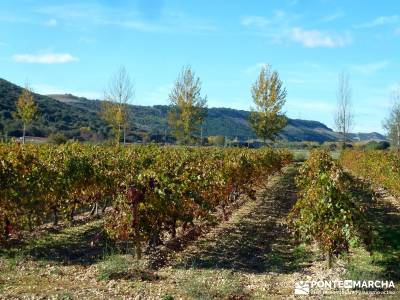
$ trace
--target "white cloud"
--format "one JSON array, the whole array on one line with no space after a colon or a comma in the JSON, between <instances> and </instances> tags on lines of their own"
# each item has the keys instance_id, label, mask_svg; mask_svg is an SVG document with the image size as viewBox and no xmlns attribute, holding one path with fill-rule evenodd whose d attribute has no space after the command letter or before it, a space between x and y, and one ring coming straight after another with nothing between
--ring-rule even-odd
<instances>
[{"instance_id":1,"label":"white cloud","mask_svg":"<svg viewBox=\"0 0 400 300\"><path fill-rule=\"evenodd\" d=\"M241 24L244 26L250 26L263 27L271 23L271 21L264 17L258 16L245 16L241 17Z\"/></svg>"},{"instance_id":2,"label":"white cloud","mask_svg":"<svg viewBox=\"0 0 400 300\"><path fill-rule=\"evenodd\" d=\"M330 15L325 16L322 20L325 22L330 22L344 17L345 15L343 11L342 10L338 10L338 11Z\"/></svg>"},{"instance_id":3,"label":"white cloud","mask_svg":"<svg viewBox=\"0 0 400 300\"><path fill-rule=\"evenodd\" d=\"M288 21L294 18L294 16L290 15L286 12L282 10L275 10L272 15L268 18L261 16L257 15L253 15L241 16L240 21L241 25L247 27L254 27L260 29L265 29L267 28L271 30L280 30L282 27L287 26Z\"/></svg>"},{"instance_id":4,"label":"white cloud","mask_svg":"<svg viewBox=\"0 0 400 300\"><path fill-rule=\"evenodd\" d=\"M143 32L170 33L195 33L212 32L217 29L215 24L205 19L195 18L180 12L161 10L160 15L155 18L148 18L140 11L125 7L119 6L111 7L97 3L86 3L83 0L81 3L47 6L40 7L37 12L63 21L67 25L79 28L86 31L87 26L117 26Z\"/></svg>"},{"instance_id":5,"label":"white cloud","mask_svg":"<svg viewBox=\"0 0 400 300\"><path fill-rule=\"evenodd\" d=\"M357 28L370 28L374 27L379 26L390 24L395 24L399 22L400 20L400 16L398 15L394 15L390 16L382 16L378 17L371 21L361 24L354 26Z\"/></svg>"},{"instance_id":6,"label":"white cloud","mask_svg":"<svg viewBox=\"0 0 400 300\"><path fill-rule=\"evenodd\" d=\"M307 30L297 26L293 26L293 24L303 17L300 15L293 14L280 10L276 10L269 19L262 16L243 16L240 21L241 25L247 27L251 27L255 29L257 34L260 34L264 36L274 43L295 42L299 43L308 48L323 47L333 48L346 46L352 42L351 34L348 32L341 34L330 32L326 32L318 30ZM341 11L335 12L335 14L325 17L325 21L331 21L341 17L345 14Z\"/></svg>"},{"instance_id":7,"label":"white cloud","mask_svg":"<svg viewBox=\"0 0 400 300\"><path fill-rule=\"evenodd\" d=\"M370 75L374 74L379 71L385 68L389 65L389 62L385 60L386 61L382 61L371 63L359 65L355 65L350 68L353 69L353 70L364 75Z\"/></svg>"},{"instance_id":8,"label":"white cloud","mask_svg":"<svg viewBox=\"0 0 400 300\"><path fill-rule=\"evenodd\" d=\"M56 19L50 19L44 23L45 26L50 27L54 27L58 25L58 23Z\"/></svg>"},{"instance_id":9,"label":"white cloud","mask_svg":"<svg viewBox=\"0 0 400 300\"><path fill-rule=\"evenodd\" d=\"M17 54L13 55L13 60L20 63L26 63L47 64L56 64L74 62L78 61L78 58L75 57L70 54L66 53L63 53L59 54Z\"/></svg>"},{"instance_id":10,"label":"white cloud","mask_svg":"<svg viewBox=\"0 0 400 300\"><path fill-rule=\"evenodd\" d=\"M301 43L305 47L310 48L323 47L334 48L339 47L343 47L351 43L351 38L348 33L344 35L333 34L316 30L305 30L299 27L296 27L292 29L291 35L291 39L296 42Z\"/></svg>"}]
</instances>

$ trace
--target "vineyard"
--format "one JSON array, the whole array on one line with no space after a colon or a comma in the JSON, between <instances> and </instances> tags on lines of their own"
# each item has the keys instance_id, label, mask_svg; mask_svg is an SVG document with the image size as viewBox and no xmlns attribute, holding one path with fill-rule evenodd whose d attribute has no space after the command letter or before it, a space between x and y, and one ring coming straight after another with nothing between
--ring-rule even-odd
<instances>
[{"instance_id":1,"label":"vineyard","mask_svg":"<svg viewBox=\"0 0 400 300\"><path fill-rule=\"evenodd\" d=\"M114 146L68 143L62 146L6 144L0 144L0 220L2 228L0 255L0 297L43 295L64 299L102 296L145 299L255 299L276 295L292 295L295 282L311 277L326 280L351 279L395 280L397 286L400 279L399 240L400 209L398 200L376 192L376 187L383 187L393 195L399 197L399 158L394 152L344 150L336 160L328 150L312 150L305 162L294 162L289 151L266 148L254 150L234 148L159 146ZM175 244L178 239L202 226L201 234L188 235L188 244ZM172 254L159 260L160 248ZM38 280L43 277L47 285ZM158 263L152 261L154 254Z\"/></svg>"},{"instance_id":2,"label":"vineyard","mask_svg":"<svg viewBox=\"0 0 400 300\"><path fill-rule=\"evenodd\" d=\"M5 239L9 233L6 227L11 227L14 231L24 229L32 230L36 227L51 220L56 226L59 220L73 221L75 214L92 209L92 213L96 213L101 206L103 211L108 206L113 207L105 224L108 234L116 240L133 242L137 244L137 253L140 257L140 243L148 241L159 243L163 233L167 232L174 238L178 226L189 227L195 219L206 219L218 209L225 213L225 207L237 201L241 194L254 198L255 189L261 178L266 178L279 170L290 162L291 156L287 151L276 152L268 149L260 151L229 149L225 150L213 149L201 150L190 148L171 147L165 148L153 146L145 147L118 147L94 146L71 143L64 146L0 145L0 193L1 222L5 227Z\"/></svg>"},{"instance_id":3,"label":"vineyard","mask_svg":"<svg viewBox=\"0 0 400 300\"><path fill-rule=\"evenodd\" d=\"M377 185L385 188L395 195L400 196L400 158L399 153L394 152L372 151L344 151L341 155L340 160L342 165L357 175L369 180Z\"/></svg>"}]
</instances>

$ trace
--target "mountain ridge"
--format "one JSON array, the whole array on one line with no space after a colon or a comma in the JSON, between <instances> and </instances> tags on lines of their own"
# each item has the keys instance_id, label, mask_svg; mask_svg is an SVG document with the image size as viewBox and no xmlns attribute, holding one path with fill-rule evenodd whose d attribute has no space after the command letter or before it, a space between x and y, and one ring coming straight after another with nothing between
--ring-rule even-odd
<instances>
[{"instance_id":1,"label":"mountain ridge","mask_svg":"<svg viewBox=\"0 0 400 300\"><path fill-rule=\"evenodd\" d=\"M29 134L37 136L46 136L55 132L61 132L70 138L76 138L80 136L82 127L90 127L101 140L110 136L110 129L99 116L101 100L92 100L70 94L55 94L43 95L35 93L35 100L38 104L40 114L40 118L34 121L28 129ZM256 138L247 121L250 111L227 108L208 108L208 114L203 124L203 136L210 136L220 135L245 140ZM130 138L134 140L141 139L146 134L154 137L168 135L167 114L170 106L164 105L145 106L137 105L129 105L129 111L133 118L131 126ZM321 122L311 120L289 119L287 125L280 134L280 138L290 141L314 141L321 142L338 140L340 135ZM15 109L15 103L22 90L22 88L10 82L0 78L0 130L12 136L20 136L20 121L12 119L12 113ZM367 133L351 134L351 138L363 140L385 140L384 136L378 133Z\"/></svg>"}]
</instances>

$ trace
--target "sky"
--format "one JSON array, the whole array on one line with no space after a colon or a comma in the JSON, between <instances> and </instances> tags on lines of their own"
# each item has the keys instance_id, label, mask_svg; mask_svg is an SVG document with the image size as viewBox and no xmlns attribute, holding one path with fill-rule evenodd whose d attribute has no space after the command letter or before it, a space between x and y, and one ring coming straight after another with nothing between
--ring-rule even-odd
<instances>
[{"instance_id":1,"label":"sky","mask_svg":"<svg viewBox=\"0 0 400 300\"><path fill-rule=\"evenodd\" d=\"M272 0L268 1L230 0L172 1L166 0L58 0L0 0L0 77L20 85L28 81L37 93L69 93L90 98L102 98L110 78L124 65L135 84L135 96L131 103L138 105L168 104L168 95L183 66L190 65L201 79L203 95L207 95L209 107L226 107L249 110L252 105L250 89L256 79L262 65L268 64L279 73L288 94L284 110L289 117L321 121L332 128L337 98L338 74L343 71L349 73L354 115L353 132L384 132L382 122L388 115L392 101L390 95L400 85L400 2L396 0L375 1L347 0Z\"/></svg>"}]
</instances>

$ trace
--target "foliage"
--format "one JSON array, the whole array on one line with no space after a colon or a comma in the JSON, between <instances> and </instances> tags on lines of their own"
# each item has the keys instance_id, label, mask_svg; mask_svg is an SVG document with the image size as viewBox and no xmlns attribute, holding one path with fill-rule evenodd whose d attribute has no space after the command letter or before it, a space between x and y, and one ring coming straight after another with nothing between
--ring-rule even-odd
<instances>
[{"instance_id":1,"label":"foliage","mask_svg":"<svg viewBox=\"0 0 400 300\"><path fill-rule=\"evenodd\" d=\"M129 119L129 112L128 105L134 94L133 85L129 76L125 68L122 67L111 79L105 95L105 101L102 102L101 109L101 116L111 127L114 134L116 145L120 142L121 134L123 132L124 144L126 140L126 131L129 124L128 117Z\"/></svg>"},{"instance_id":2,"label":"foliage","mask_svg":"<svg viewBox=\"0 0 400 300\"><path fill-rule=\"evenodd\" d=\"M382 186L398 196L400 196L400 155L394 151L363 151L348 150L341 152L340 161L343 166L358 175L372 181L374 183Z\"/></svg>"},{"instance_id":3,"label":"foliage","mask_svg":"<svg viewBox=\"0 0 400 300\"><path fill-rule=\"evenodd\" d=\"M126 121L125 118L125 111L124 106L118 103L115 103L111 101L103 101L101 107L101 115L105 122L111 126L114 136L116 145L120 142L121 136L121 132L123 128Z\"/></svg>"},{"instance_id":4,"label":"foliage","mask_svg":"<svg viewBox=\"0 0 400 300\"><path fill-rule=\"evenodd\" d=\"M280 130L286 126L287 122L286 116L282 113L282 109L285 103L287 92L282 83L277 72L275 71L271 71L269 66L267 66L262 68L262 69L257 80L252 87L252 97L256 108L252 110L249 117L249 121L257 136L264 140L269 139L273 141L276 137Z\"/></svg>"},{"instance_id":5,"label":"foliage","mask_svg":"<svg viewBox=\"0 0 400 300\"><path fill-rule=\"evenodd\" d=\"M60 133L52 133L54 134L50 134L48 138L48 142L54 144L58 145L63 144L67 142L67 139L64 134Z\"/></svg>"},{"instance_id":6,"label":"foliage","mask_svg":"<svg viewBox=\"0 0 400 300\"><path fill-rule=\"evenodd\" d=\"M385 120L383 125L387 132L387 134L393 146L400 150L400 90L395 91L392 96L394 104L391 109L389 117Z\"/></svg>"},{"instance_id":7,"label":"foliage","mask_svg":"<svg viewBox=\"0 0 400 300\"><path fill-rule=\"evenodd\" d=\"M95 140L102 140L113 137L109 127L100 114L102 101L96 100L91 100L71 95L52 95L48 97L35 94L35 99L40 117L33 121L27 129L27 135L42 137L47 136L51 133L61 132L69 139L81 139L81 127L90 127ZM174 142L168 127L167 116L170 109L167 105L144 106L134 105L128 105L128 115L134 115L134 125L132 119L128 118L129 126L133 131L127 131L127 142L140 141L145 134L149 136L150 140L161 141ZM249 115L248 111L225 108L208 108L202 127L204 137L221 135L230 138L237 138L242 142L256 137L248 123ZM287 125L280 133L278 137L290 141L316 141L320 142L337 140L339 136L321 122L289 119ZM22 136L21 122L12 118L12 114L15 110L15 102L22 91L22 89L0 78L0 131L0 135L9 136ZM381 135L374 133L372 134L361 134L357 135L361 140L376 139L385 139Z\"/></svg>"},{"instance_id":8,"label":"foliage","mask_svg":"<svg viewBox=\"0 0 400 300\"><path fill-rule=\"evenodd\" d=\"M298 177L296 178L297 184L300 189L300 196L289 216L290 223L293 227L295 233L306 242L316 241L322 251L328 254L329 262L331 266L331 259L333 255L338 255L349 250L350 242L356 237L356 233L361 223L361 211L352 198L350 191L350 187L351 183L349 178L343 171L336 161L333 160L329 152L325 150L313 150L308 159L300 169Z\"/></svg>"},{"instance_id":9,"label":"foliage","mask_svg":"<svg viewBox=\"0 0 400 300\"><path fill-rule=\"evenodd\" d=\"M107 201L112 204L113 209L107 218L105 226L109 235L119 241L134 242L140 253L140 243L144 241L160 241L162 231L168 231L174 237L177 226L189 226L197 219L207 219L217 209L224 211L226 206L236 201L242 193L254 198L254 189L259 179L279 170L290 161L291 155L285 151L276 151L268 149L256 150L203 148L160 147L152 146L118 147L85 145L69 142L58 147L51 145L34 145L0 144L0 220L3 224L8 218L16 229L31 228L53 218L72 220L75 212L88 210L96 203Z\"/></svg>"},{"instance_id":10,"label":"foliage","mask_svg":"<svg viewBox=\"0 0 400 300\"><path fill-rule=\"evenodd\" d=\"M207 98L201 96L201 83L199 77L197 77L189 65L188 67L183 68L181 73L175 84L173 89L169 96L170 104L171 107L168 116L168 122L173 134L177 140L185 144L190 144L197 140L201 125L207 113Z\"/></svg>"},{"instance_id":11,"label":"foliage","mask_svg":"<svg viewBox=\"0 0 400 300\"><path fill-rule=\"evenodd\" d=\"M368 151L369 150L385 150L389 148L390 147L390 143L386 141L378 141L380 142L375 141L371 141L367 143L363 146L363 150L364 149Z\"/></svg>"},{"instance_id":12,"label":"foliage","mask_svg":"<svg viewBox=\"0 0 400 300\"><path fill-rule=\"evenodd\" d=\"M25 138L26 126L33 121L34 118L37 113L37 107L35 103L33 94L29 86L27 84L24 90L23 90L21 94L18 98L16 105L16 110L15 117L21 119L21 120L23 124L23 142L25 142Z\"/></svg>"},{"instance_id":13,"label":"foliage","mask_svg":"<svg viewBox=\"0 0 400 300\"><path fill-rule=\"evenodd\" d=\"M97 113L100 108L98 101L93 103L89 101L90 105L88 106L83 105L82 102L67 103L61 102L46 96L36 94L33 94L38 111L37 116L26 129L26 134L41 137L47 136L51 133L56 132L61 132L69 138L79 137L79 128L85 126L96 129L99 136L104 136L108 134L106 126ZM10 136L18 136L22 135L22 125L19 119L11 118L16 111L16 101L23 91L23 88L17 86L5 80L0 79L0 122L3 126L3 134Z\"/></svg>"},{"instance_id":14,"label":"foliage","mask_svg":"<svg viewBox=\"0 0 400 300\"><path fill-rule=\"evenodd\" d=\"M208 143L215 146L224 146L226 141L224 136L209 136L208 139Z\"/></svg>"}]
</instances>

